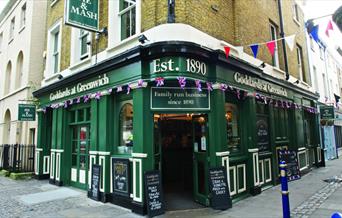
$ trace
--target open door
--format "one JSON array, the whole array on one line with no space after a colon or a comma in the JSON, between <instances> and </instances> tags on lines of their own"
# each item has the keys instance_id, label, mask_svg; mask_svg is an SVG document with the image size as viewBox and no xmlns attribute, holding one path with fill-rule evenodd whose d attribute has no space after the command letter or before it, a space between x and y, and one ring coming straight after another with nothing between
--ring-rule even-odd
<instances>
[{"instance_id":1,"label":"open door","mask_svg":"<svg viewBox=\"0 0 342 218\"><path fill-rule=\"evenodd\" d=\"M193 127L193 176L194 188L193 190L194 200L199 203L204 205L209 206L208 191L209 193L208 186L208 152L209 148L208 141L209 143L208 136L208 126L207 128L208 120L207 115L202 114L200 115L195 115L192 117Z\"/></svg>"}]
</instances>

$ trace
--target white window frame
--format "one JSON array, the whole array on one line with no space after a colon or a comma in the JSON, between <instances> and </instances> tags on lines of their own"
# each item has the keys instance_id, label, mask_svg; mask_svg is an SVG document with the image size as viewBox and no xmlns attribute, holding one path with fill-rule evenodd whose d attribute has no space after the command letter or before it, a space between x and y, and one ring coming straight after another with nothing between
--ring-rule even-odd
<instances>
[{"instance_id":1,"label":"white window frame","mask_svg":"<svg viewBox=\"0 0 342 218\"><path fill-rule=\"evenodd\" d=\"M88 43L90 40L90 33L89 31L80 29L79 32L79 43L80 47L79 52L80 56L80 60L82 60L89 56L90 54L90 47ZM81 53L82 51L82 38L85 37L87 38L86 42L87 46L87 52L83 54ZM82 32L83 30L83 34L81 34Z\"/></svg>"},{"instance_id":2,"label":"white window frame","mask_svg":"<svg viewBox=\"0 0 342 218\"><path fill-rule=\"evenodd\" d=\"M45 77L47 77L51 76L60 72L61 58L61 54L60 56L61 51L61 47L62 27L62 19L61 19L54 24L54 25L50 27L48 31L47 48L47 54L48 52L46 63L46 73ZM55 74L54 71L54 61L53 57L54 47L54 37L57 32L59 32L58 39L58 46L57 51L59 55L58 60L57 72Z\"/></svg>"},{"instance_id":3,"label":"white window frame","mask_svg":"<svg viewBox=\"0 0 342 218\"><path fill-rule=\"evenodd\" d=\"M294 20L296 24L300 26L299 17L299 13L298 9L299 5L298 4L294 2L293 5L293 20Z\"/></svg>"},{"instance_id":4,"label":"white window frame","mask_svg":"<svg viewBox=\"0 0 342 218\"><path fill-rule=\"evenodd\" d=\"M304 79L304 75L302 74L304 74L302 64L303 66L302 60L303 62L302 53L302 48L297 45L296 48L297 56L297 60L298 70L299 78L300 80L306 82L302 79Z\"/></svg>"},{"instance_id":5,"label":"white window frame","mask_svg":"<svg viewBox=\"0 0 342 218\"><path fill-rule=\"evenodd\" d=\"M278 52L277 37L277 30L276 26L272 23L270 23L270 30L271 40L275 41L275 47L274 56L271 58L273 59L272 62L273 62L274 59L274 67L280 68L279 67L279 56ZM274 32L272 30L273 28Z\"/></svg>"},{"instance_id":6,"label":"white window frame","mask_svg":"<svg viewBox=\"0 0 342 218\"><path fill-rule=\"evenodd\" d=\"M3 32L1 32L0 35L0 55L2 53L3 39Z\"/></svg>"},{"instance_id":7,"label":"white window frame","mask_svg":"<svg viewBox=\"0 0 342 218\"><path fill-rule=\"evenodd\" d=\"M21 8L21 12L20 23L20 30L24 28L26 24L27 7L26 1Z\"/></svg>"},{"instance_id":8,"label":"white window frame","mask_svg":"<svg viewBox=\"0 0 342 218\"><path fill-rule=\"evenodd\" d=\"M108 15L109 13L108 20L108 47L111 48L116 46L122 43L129 41L141 33L141 1L143 0L136 0L135 6L136 10L135 35L133 35L123 40L121 40L121 21L119 12L120 6L119 8L120 1L118 0L114 0L116 1L108 1Z\"/></svg>"},{"instance_id":9,"label":"white window frame","mask_svg":"<svg viewBox=\"0 0 342 218\"><path fill-rule=\"evenodd\" d=\"M10 42L14 39L15 25L15 17L13 17L10 22L9 38L9 42Z\"/></svg>"},{"instance_id":10,"label":"white window frame","mask_svg":"<svg viewBox=\"0 0 342 218\"><path fill-rule=\"evenodd\" d=\"M81 43L82 45L81 39L80 32L81 34L81 29L73 27L72 28L71 33L71 37L70 52L71 50L70 58L71 68L78 66L90 60L91 58L91 45L88 45L88 50L86 54L81 55ZM88 37L88 42L91 42L92 37L92 33L89 31L87 31Z\"/></svg>"}]
</instances>

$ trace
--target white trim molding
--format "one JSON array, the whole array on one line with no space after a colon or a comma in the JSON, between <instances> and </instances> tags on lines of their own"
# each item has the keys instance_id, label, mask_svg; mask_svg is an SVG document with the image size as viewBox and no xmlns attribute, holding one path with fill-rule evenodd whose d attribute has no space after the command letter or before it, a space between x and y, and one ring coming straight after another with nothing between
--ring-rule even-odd
<instances>
[{"instance_id":1,"label":"white trim molding","mask_svg":"<svg viewBox=\"0 0 342 218\"><path fill-rule=\"evenodd\" d=\"M50 164L50 156L44 156L43 159L43 174L49 174Z\"/></svg>"},{"instance_id":2,"label":"white trim molding","mask_svg":"<svg viewBox=\"0 0 342 218\"><path fill-rule=\"evenodd\" d=\"M55 178L55 174L54 176L55 172L55 152L51 151L50 158L50 178L53 179Z\"/></svg>"},{"instance_id":3,"label":"white trim molding","mask_svg":"<svg viewBox=\"0 0 342 218\"><path fill-rule=\"evenodd\" d=\"M140 159L133 159L133 200L137 202L142 202L142 176L143 178L142 171L142 160ZM137 184L136 184L138 180L139 184L139 194L137 191L137 187L136 189ZM139 172L138 179L137 176L137 172Z\"/></svg>"},{"instance_id":4,"label":"white trim molding","mask_svg":"<svg viewBox=\"0 0 342 218\"><path fill-rule=\"evenodd\" d=\"M224 151L222 152L216 152L216 156L221 157L225 156L229 156L230 154L230 152L228 151Z\"/></svg>"},{"instance_id":5,"label":"white trim molding","mask_svg":"<svg viewBox=\"0 0 342 218\"><path fill-rule=\"evenodd\" d=\"M147 154L145 153L132 153L132 157L135 158L147 158Z\"/></svg>"}]
</instances>

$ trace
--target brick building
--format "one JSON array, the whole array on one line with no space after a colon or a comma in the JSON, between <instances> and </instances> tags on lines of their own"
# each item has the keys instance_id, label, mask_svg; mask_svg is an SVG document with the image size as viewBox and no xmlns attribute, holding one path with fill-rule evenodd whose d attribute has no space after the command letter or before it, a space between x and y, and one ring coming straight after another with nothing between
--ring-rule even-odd
<instances>
[{"instance_id":1,"label":"brick building","mask_svg":"<svg viewBox=\"0 0 342 218\"><path fill-rule=\"evenodd\" d=\"M65 1L53 0L48 8L46 58L46 66L41 89L33 93L40 100L39 127L36 173L39 178L49 177L51 183L58 185L70 185L89 190L89 195L93 196L91 182L93 165L101 165L99 199L128 207L138 213L146 213L144 173L153 169L161 172L167 210L210 204L208 181L208 170L212 167L223 166L227 173L230 195L236 199L260 193L261 189L276 184L278 175L278 150L286 148L297 151L300 171L304 172L320 161L320 153L317 123L316 106L318 96L311 90L308 70L303 15L295 1L235 1L231 0L209 1L145 1L139 0L99 1L98 13L95 19L99 24L100 33L93 33L63 24ZM286 62L282 41L277 41L275 56L269 54L266 47L261 45L257 58L253 57L248 45L281 38L282 26L285 37L297 33L295 47L292 51L286 47ZM181 205L172 203L175 199L169 196L176 196L176 202L182 198L188 203ZM224 55L224 45L232 49L229 58ZM280 22L280 7L282 13L283 26Z\"/></svg>"}]
</instances>

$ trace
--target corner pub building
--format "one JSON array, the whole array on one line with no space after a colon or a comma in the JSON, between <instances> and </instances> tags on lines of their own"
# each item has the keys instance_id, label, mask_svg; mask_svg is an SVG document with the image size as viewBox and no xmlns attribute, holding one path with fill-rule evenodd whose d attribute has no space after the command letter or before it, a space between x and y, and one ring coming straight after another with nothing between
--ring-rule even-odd
<instances>
[{"instance_id":1,"label":"corner pub building","mask_svg":"<svg viewBox=\"0 0 342 218\"><path fill-rule=\"evenodd\" d=\"M182 199L190 204L210 205L208 185L208 168L223 165L227 171L230 193L233 199L241 199L246 196L258 194L263 189L278 183L278 169L277 150L282 149L289 149L297 151L300 170L304 172L321 161L319 141L318 117L316 107L318 96L291 83L263 73L261 69L231 56L227 59L223 51L205 48L198 44L184 41L165 41L140 45L52 84L41 88L34 93L41 103L38 115L39 128L36 155L36 173L39 178L49 178L51 184L73 186L87 190L91 188L91 171L93 163L101 165L100 196L103 202L110 202L132 209L135 213L146 214L146 202L144 196L144 172L151 170L160 170L162 177L163 191L167 209L173 209L172 202Z\"/></svg>"}]
</instances>

